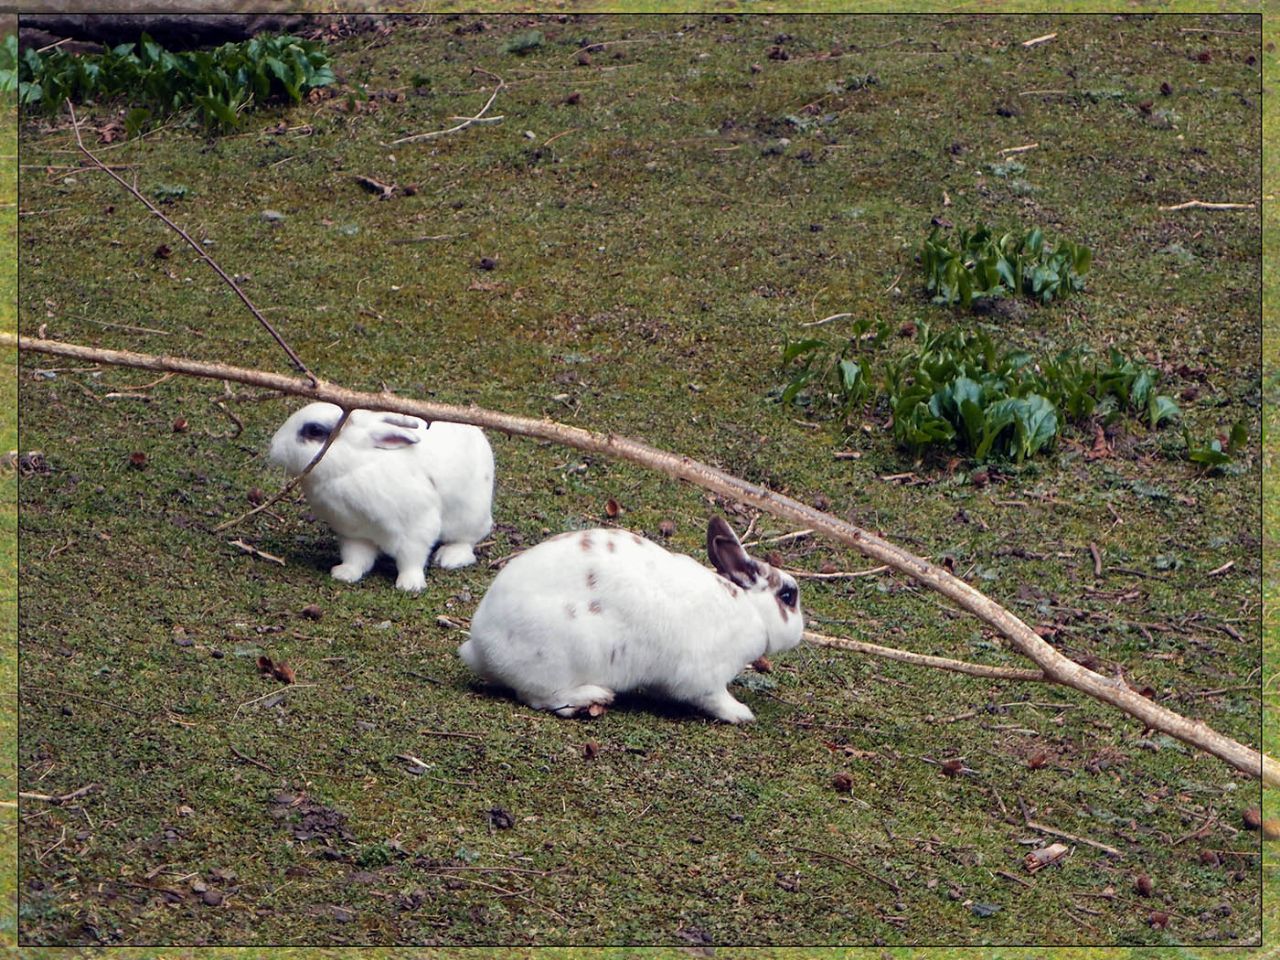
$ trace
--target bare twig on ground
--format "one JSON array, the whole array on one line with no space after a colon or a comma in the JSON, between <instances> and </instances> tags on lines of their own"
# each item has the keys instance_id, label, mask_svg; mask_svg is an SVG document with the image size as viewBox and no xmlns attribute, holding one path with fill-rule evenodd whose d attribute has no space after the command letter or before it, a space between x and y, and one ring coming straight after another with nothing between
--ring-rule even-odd
<instances>
[{"instance_id":1,"label":"bare twig on ground","mask_svg":"<svg viewBox=\"0 0 1280 960\"><path fill-rule=\"evenodd\" d=\"M283 558L267 553L256 548L241 539L237 539L232 541L228 541L229 544L238 548L245 553L285 566L286 564Z\"/></svg>"},{"instance_id":2,"label":"bare twig on ground","mask_svg":"<svg viewBox=\"0 0 1280 960\"><path fill-rule=\"evenodd\" d=\"M474 116L463 118L461 122L447 129L412 135L391 141L385 146L392 146L440 137L479 124L495 123L503 120L504 116L484 116L506 85L505 81L497 75L473 66L472 73L482 73L496 80L496 85L491 95L484 105Z\"/></svg>"},{"instance_id":3,"label":"bare twig on ground","mask_svg":"<svg viewBox=\"0 0 1280 960\"><path fill-rule=\"evenodd\" d=\"M855 314L846 312L847 313L838 313L816 321L806 322L798 325L802 327L810 327L819 326L836 320L853 316Z\"/></svg>"},{"instance_id":4,"label":"bare twig on ground","mask_svg":"<svg viewBox=\"0 0 1280 960\"><path fill-rule=\"evenodd\" d=\"M1217 210L1234 209L1250 209L1254 208L1254 203L1208 202L1194 199L1179 204L1157 207L1161 211L1174 211L1193 208Z\"/></svg>"},{"instance_id":5,"label":"bare twig on ground","mask_svg":"<svg viewBox=\"0 0 1280 960\"><path fill-rule=\"evenodd\" d=\"M1005 156L1026 152L1040 147L1038 142L1031 143L1015 147L1005 148L998 151L998 155Z\"/></svg>"},{"instance_id":6,"label":"bare twig on ground","mask_svg":"<svg viewBox=\"0 0 1280 960\"><path fill-rule=\"evenodd\" d=\"M1103 573L1103 566L1101 553L1099 548L1096 543L1090 542L1088 548L1091 554L1093 561L1095 577L1101 577Z\"/></svg>"},{"instance_id":7,"label":"bare twig on ground","mask_svg":"<svg viewBox=\"0 0 1280 960\"><path fill-rule=\"evenodd\" d=\"M95 783L91 783L63 795L49 795L40 793L19 791L18 796L23 799L37 800L59 805L84 796L99 786Z\"/></svg>"},{"instance_id":8,"label":"bare twig on ground","mask_svg":"<svg viewBox=\"0 0 1280 960\"><path fill-rule=\"evenodd\" d=\"M896 893L901 893L902 889L899 884L887 878L881 876L849 859L837 855L806 847L796 847L796 851L831 860L843 864L891 889Z\"/></svg>"},{"instance_id":9,"label":"bare twig on ground","mask_svg":"<svg viewBox=\"0 0 1280 960\"><path fill-rule=\"evenodd\" d=\"M1023 41L1021 45L1028 48L1052 40L1059 35L1055 32L1049 34Z\"/></svg>"},{"instance_id":10,"label":"bare twig on ground","mask_svg":"<svg viewBox=\"0 0 1280 960\"><path fill-rule=\"evenodd\" d=\"M274 774L275 772L271 767L253 757L243 753L231 744L230 749L233 755L239 759Z\"/></svg>"},{"instance_id":11,"label":"bare twig on ground","mask_svg":"<svg viewBox=\"0 0 1280 960\"><path fill-rule=\"evenodd\" d=\"M833 637L806 631L804 637L806 641L815 645L840 648L922 666L927 666L970 675L995 679L1046 682L1050 679L1042 671L1028 669L990 666L929 655L925 655L850 639Z\"/></svg>"},{"instance_id":12,"label":"bare twig on ground","mask_svg":"<svg viewBox=\"0 0 1280 960\"><path fill-rule=\"evenodd\" d=\"M1150 727L1214 755L1238 769L1274 785L1280 785L1280 764L1258 751L1144 697L1129 688L1120 677L1103 676L1065 657L1018 617L951 573L867 531L777 492L756 485L691 458L674 454L626 437L598 433L557 422L521 417L475 407L466 408L381 394L362 393L326 383L311 383L284 375L177 357L165 357L1 334L0 345L80 359L238 382L335 403L345 409L360 407L408 414L425 419L465 423L513 435L539 438L601 455L636 463L809 528L826 537L849 546L931 588L996 629L1041 669L1044 678L1076 689L1132 715Z\"/></svg>"},{"instance_id":13,"label":"bare twig on ground","mask_svg":"<svg viewBox=\"0 0 1280 960\"><path fill-rule=\"evenodd\" d=\"M1025 826L1035 831L1062 838L1077 843L1083 844L1101 850L1111 856L1118 858L1122 857L1123 853L1115 847L1087 838L1075 835L1046 826L1031 819L1025 800L1018 796L1018 801L1023 817Z\"/></svg>"}]
</instances>

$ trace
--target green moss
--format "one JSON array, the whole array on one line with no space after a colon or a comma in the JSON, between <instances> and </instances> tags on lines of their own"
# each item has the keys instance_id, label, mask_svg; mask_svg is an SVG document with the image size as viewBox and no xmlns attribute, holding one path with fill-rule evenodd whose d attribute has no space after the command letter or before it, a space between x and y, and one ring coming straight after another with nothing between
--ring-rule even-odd
<instances>
[{"instance_id":1,"label":"green moss","mask_svg":"<svg viewBox=\"0 0 1280 960\"><path fill-rule=\"evenodd\" d=\"M1257 213L1158 210L1182 199L1252 197L1259 139L1252 20L1225 21L1241 34L1182 33L1200 19L954 19L921 38L916 20L540 19L544 43L519 58L500 52L516 23L455 34L471 20L406 22L372 50L364 37L334 44L335 63L361 95L253 119L248 134L209 142L178 126L112 150L111 162L134 165L141 189L182 184L190 193L165 209L195 231L324 378L628 433L814 501L954 568L1031 623L1056 628L1053 642L1246 742L1256 743L1262 705L1245 686L1257 665L1256 443L1239 475L1202 477L1156 434L1133 426L1109 460L1090 461L1072 447L981 487L941 462L906 462L879 423L856 435L859 459L833 459L837 437L771 402L781 341L809 320L852 309L903 322L953 323L916 285L912 250L932 217L1040 222L1093 248L1089 290L1070 301L999 320L1002 338L1036 352L1112 344L1168 367L1171 386L1201 391L1183 410L1198 434L1242 418L1259 437ZM179 378L148 387L149 402L105 395L155 378L25 357L21 366L23 450L43 449L53 472L23 478L22 788L52 793L100 783L82 807L53 808L23 825L21 933L32 943L839 943L1251 943L1261 910L1253 833L1233 831L1257 784L1084 698L1060 690L1004 686L811 648L778 658L771 685L742 691L760 722L738 730L650 701L630 701L590 724L538 715L473 685L437 615L468 617L492 576L489 563L552 532L602 521L607 498L619 501L625 526L654 536L662 519L675 522L671 548L697 555L710 504L700 492L630 466L497 436L499 526L480 566L432 576L420 598L394 592L385 566L354 588L332 582L333 538L294 500L220 535L211 530L276 482L259 454L293 403ZM68 131L30 127L23 146L23 275L18 324L70 340L285 369L274 347L195 257L102 176L45 168L70 162ZM805 582L804 601L815 628L988 663L1016 661L997 637L896 577ZM1027 875L1019 796L1043 823L1122 848L1119 862L1079 844L1062 866ZM472 64L503 75L499 123L393 149L385 144L479 109L493 88ZM824 543L777 543L786 566L858 570L870 564ZM1028 195L982 173L1004 148L1027 143ZM1150 125L1140 107L1169 82L1178 128ZM257 674L257 654L290 661L300 682L286 692ZM417 189L382 202L360 188L357 174ZM305 793L317 834L275 799ZM976 775L947 779L931 761L959 756ZM237 536L287 561L283 569L227 544ZM1175 241L1197 258L1183 267L1151 252ZM227 891L221 907L198 901L192 878ZM1139 870L1157 883L1151 903L1129 892ZM1200 865L1207 847L1231 851L1226 867ZM1027 51L1021 40L1058 29L1060 40ZM1178 915L1165 931L1147 922L1155 907ZM1104 551L1105 574L1095 582L1089 543ZM577 65L581 41L611 43ZM514 815L510 830L492 827L493 807ZM1213 816L1207 837L1172 845ZM761 516L757 536L788 532ZM912 471L922 486L881 479ZM1112 885L1119 899L1082 898Z\"/></svg>"}]
</instances>

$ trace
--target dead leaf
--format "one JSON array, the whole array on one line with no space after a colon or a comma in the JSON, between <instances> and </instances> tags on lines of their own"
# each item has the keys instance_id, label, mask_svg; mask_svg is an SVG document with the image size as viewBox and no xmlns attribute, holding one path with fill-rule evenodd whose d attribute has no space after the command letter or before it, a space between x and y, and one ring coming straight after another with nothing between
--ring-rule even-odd
<instances>
[{"instance_id":1,"label":"dead leaf","mask_svg":"<svg viewBox=\"0 0 1280 960\"><path fill-rule=\"evenodd\" d=\"M675 531L675 523L669 520L661 520L658 526L658 531L661 536L665 538L671 537Z\"/></svg>"},{"instance_id":2,"label":"dead leaf","mask_svg":"<svg viewBox=\"0 0 1280 960\"><path fill-rule=\"evenodd\" d=\"M1035 770L1044 767L1047 761L1047 754L1043 749L1027 760L1027 765L1029 769Z\"/></svg>"},{"instance_id":3,"label":"dead leaf","mask_svg":"<svg viewBox=\"0 0 1280 960\"><path fill-rule=\"evenodd\" d=\"M956 759L952 759L946 761L941 764L941 772L948 777L955 777L964 769L963 761Z\"/></svg>"},{"instance_id":4,"label":"dead leaf","mask_svg":"<svg viewBox=\"0 0 1280 960\"><path fill-rule=\"evenodd\" d=\"M1151 896L1154 891L1154 885L1150 877L1145 874L1138 874L1135 879L1135 889L1138 894L1145 897Z\"/></svg>"},{"instance_id":5,"label":"dead leaf","mask_svg":"<svg viewBox=\"0 0 1280 960\"><path fill-rule=\"evenodd\" d=\"M257 660L257 666L260 673L265 674L272 674L274 670L274 664L271 658L264 655L260 655Z\"/></svg>"},{"instance_id":6,"label":"dead leaf","mask_svg":"<svg viewBox=\"0 0 1280 960\"><path fill-rule=\"evenodd\" d=\"M295 676L294 671L286 661L280 661L273 666L272 675L278 680L286 684L291 684L295 682Z\"/></svg>"},{"instance_id":7,"label":"dead leaf","mask_svg":"<svg viewBox=\"0 0 1280 960\"><path fill-rule=\"evenodd\" d=\"M1084 457L1086 461L1091 461L1111 457L1112 449L1107 442L1104 430L1101 424L1094 423L1094 441L1091 450L1085 453Z\"/></svg>"},{"instance_id":8,"label":"dead leaf","mask_svg":"<svg viewBox=\"0 0 1280 960\"><path fill-rule=\"evenodd\" d=\"M758 673L772 673L773 667L771 662L766 656L760 656L749 665Z\"/></svg>"},{"instance_id":9,"label":"dead leaf","mask_svg":"<svg viewBox=\"0 0 1280 960\"><path fill-rule=\"evenodd\" d=\"M1033 873L1061 860L1069 851L1069 847L1061 843L1054 843L1045 847L1029 852L1024 859L1024 864L1027 870Z\"/></svg>"},{"instance_id":10,"label":"dead leaf","mask_svg":"<svg viewBox=\"0 0 1280 960\"><path fill-rule=\"evenodd\" d=\"M853 786L853 779L850 774L842 772L836 774L832 779L832 788L839 793L851 793Z\"/></svg>"},{"instance_id":11,"label":"dead leaf","mask_svg":"<svg viewBox=\"0 0 1280 960\"><path fill-rule=\"evenodd\" d=\"M609 498L606 502L605 507L605 514L610 519L616 519L620 512L620 507L617 501L613 498Z\"/></svg>"},{"instance_id":12,"label":"dead leaf","mask_svg":"<svg viewBox=\"0 0 1280 960\"><path fill-rule=\"evenodd\" d=\"M600 751L600 745L594 741L590 741L584 745L583 751L585 759L592 760L596 758Z\"/></svg>"},{"instance_id":13,"label":"dead leaf","mask_svg":"<svg viewBox=\"0 0 1280 960\"><path fill-rule=\"evenodd\" d=\"M1149 916L1149 922L1152 927L1156 929L1166 929L1170 918L1168 913L1159 910L1151 912Z\"/></svg>"}]
</instances>

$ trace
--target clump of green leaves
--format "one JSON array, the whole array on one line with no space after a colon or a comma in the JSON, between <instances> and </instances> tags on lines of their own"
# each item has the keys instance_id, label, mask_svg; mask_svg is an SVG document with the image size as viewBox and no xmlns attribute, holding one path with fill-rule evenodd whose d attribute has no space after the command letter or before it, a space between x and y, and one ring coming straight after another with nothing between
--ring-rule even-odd
<instances>
[{"instance_id":1,"label":"clump of green leaves","mask_svg":"<svg viewBox=\"0 0 1280 960\"><path fill-rule=\"evenodd\" d=\"M1000 350L987 332L961 330L933 333L926 324L920 325L916 347L900 357L877 360L865 353L885 343L884 323L873 331L868 320L856 322L852 338L840 345L813 338L784 345L783 366L790 379L780 395L783 403L805 403L813 410L832 410L847 419L872 404L887 406L897 443L916 453L932 445L957 448L980 462L995 458L1023 461L1053 443L1068 423L1138 414L1154 429L1180 414L1172 398L1156 392L1157 372L1112 350L1105 360L1077 349L1039 360L1024 350Z\"/></svg>"},{"instance_id":2,"label":"clump of green leaves","mask_svg":"<svg viewBox=\"0 0 1280 960\"><path fill-rule=\"evenodd\" d=\"M527 55L542 46L544 42L544 36L540 31L532 30L516 34L505 41L501 48L503 52L520 56Z\"/></svg>"},{"instance_id":3,"label":"clump of green leaves","mask_svg":"<svg viewBox=\"0 0 1280 960\"><path fill-rule=\"evenodd\" d=\"M1247 429L1242 421L1238 421L1232 427L1225 443L1221 437L1215 435L1205 444L1196 443L1185 429L1184 436L1187 446L1187 456L1191 462L1199 464L1209 470L1220 470L1234 461L1236 457L1246 446L1248 437Z\"/></svg>"},{"instance_id":4,"label":"clump of green leaves","mask_svg":"<svg viewBox=\"0 0 1280 960\"><path fill-rule=\"evenodd\" d=\"M1046 303L1084 288L1083 276L1089 269L1092 256L1089 248L1061 237L1051 245L1039 226L1020 233L1010 232L997 237L990 228L980 224L973 230L959 229L953 244L936 226L922 245L921 260L926 276L926 287L936 303L970 306L975 298L1023 294Z\"/></svg>"},{"instance_id":5,"label":"clump of green leaves","mask_svg":"<svg viewBox=\"0 0 1280 960\"><path fill-rule=\"evenodd\" d=\"M0 94L6 101L11 102L12 95L16 93L18 88L18 46L16 34L7 34L0 44Z\"/></svg>"},{"instance_id":6,"label":"clump of green leaves","mask_svg":"<svg viewBox=\"0 0 1280 960\"><path fill-rule=\"evenodd\" d=\"M203 124L215 133L238 128L244 111L274 99L297 103L309 90L334 83L336 79L322 44L285 35L256 37L240 43L228 43L211 50L169 52L144 33L137 44L125 43L97 55L75 55L56 47L42 53L29 49L16 59L18 99L22 106L54 113L68 100L126 98L135 105L133 128L151 115L148 110L158 115L194 108ZM0 52L0 81L3 77L4 54Z\"/></svg>"}]
</instances>

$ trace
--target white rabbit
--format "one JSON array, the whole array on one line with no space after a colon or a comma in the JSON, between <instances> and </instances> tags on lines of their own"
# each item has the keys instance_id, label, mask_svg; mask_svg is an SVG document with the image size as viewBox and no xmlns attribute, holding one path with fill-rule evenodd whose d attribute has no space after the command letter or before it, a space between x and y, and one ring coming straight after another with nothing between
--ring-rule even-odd
<instances>
[{"instance_id":1,"label":"white rabbit","mask_svg":"<svg viewBox=\"0 0 1280 960\"><path fill-rule=\"evenodd\" d=\"M398 569L397 588L419 592L425 585L424 569L436 545L435 562L443 568L461 567L475 562L473 547L491 531L494 461L489 442L478 427L441 421L431 422L398 414L355 409L317 467L302 479L301 487L313 512L339 535L342 562L331 569L333 578L355 583L371 569L380 551L393 557ZM342 412L335 404L315 402L293 413L273 435L268 458L293 477L303 472L335 428Z\"/></svg>"},{"instance_id":2,"label":"white rabbit","mask_svg":"<svg viewBox=\"0 0 1280 960\"><path fill-rule=\"evenodd\" d=\"M795 579L747 555L725 520L713 516L708 527L707 548L715 573L685 555L673 554L639 535L616 529L593 529L558 535L515 557L498 575L474 612L469 639L459 647L459 655L479 676L513 689L518 699L533 707L570 717L593 704L610 704L616 693L640 688L694 705L722 721L738 723L754 720L753 712L729 693L725 686L748 664L764 654L797 646L804 632Z\"/></svg>"}]
</instances>

